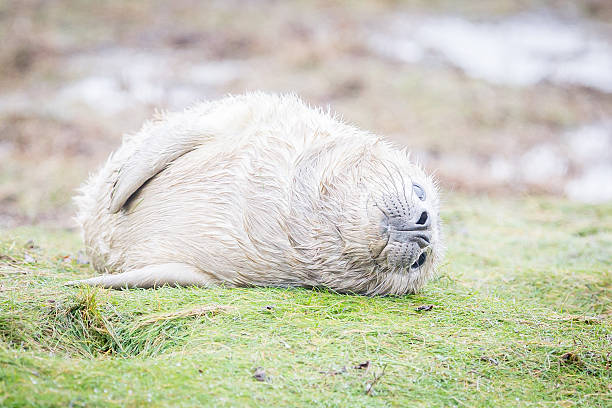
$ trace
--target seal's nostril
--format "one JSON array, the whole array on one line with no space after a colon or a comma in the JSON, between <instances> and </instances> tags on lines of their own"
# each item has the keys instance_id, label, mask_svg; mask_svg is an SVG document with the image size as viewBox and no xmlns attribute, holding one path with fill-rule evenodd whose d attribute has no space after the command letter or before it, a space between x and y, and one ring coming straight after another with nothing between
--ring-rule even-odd
<instances>
[{"instance_id":1,"label":"seal's nostril","mask_svg":"<svg viewBox=\"0 0 612 408\"><path fill-rule=\"evenodd\" d=\"M419 257L416 262L411 265L411 268L414 269L421 267L425 262L427 257L427 255L424 251Z\"/></svg>"},{"instance_id":2,"label":"seal's nostril","mask_svg":"<svg viewBox=\"0 0 612 408\"><path fill-rule=\"evenodd\" d=\"M426 211L423 211L419 219L416 223L418 225L422 225L426 224L428 217L428 215Z\"/></svg>"}]
</instances>

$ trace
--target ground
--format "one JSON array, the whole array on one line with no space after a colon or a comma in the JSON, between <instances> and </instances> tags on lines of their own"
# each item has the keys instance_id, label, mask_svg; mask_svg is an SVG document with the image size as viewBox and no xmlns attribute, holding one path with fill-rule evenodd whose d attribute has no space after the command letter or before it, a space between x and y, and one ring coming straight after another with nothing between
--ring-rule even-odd
<instances>
[{"instance_id":1,"label":"ground","mask_svg":"<svg viewBox=\"0 0 612 408\"><path fill-rule=\"evenodd\" d=\"M443 406L612 406L612 183L612 68L612 3L606 0L324 1L140 1L29 0L0 2L0 325L0 406ZM447 257L437 276L419 295L371 298L304 289L175 289L115 291L63 287L65 281L94 275L73 220L75 190L120 143L122 134L135 132L157 110L176 110L201 100L252 90L297 93L313 105L328 106L347 121L407 147L440 180ZM511 47L524 62L501 67L505 76L535 60L543 70L538 80L496 81L496 73L462 60L464 54L489 43L495 52ZM575 82L560 75L558 67L572 68Z\"/></svg>"},{"instance_id":2,"label":"ground","mask_svg":"<svg viewBox=\"0 0 612 408\"><path fill-rule=\"evenodd\" d=\"M448 247L446 261L437 278L418 295L374 298L336 294L324 290L243 288L131 290L125 291L63 287L67 280L93 275L78 253L81 243L75 232L27 227L5 231L1 242L0 285L0 405L5 406L316 406L326 407L365 406L559 406L606 407L612 403L612 329L610 312L612 303L609 248L612 243L612 207L575 204L556 199L503 199L454 195L447 198L444 215Z\"/></svg>"}]
</instances>

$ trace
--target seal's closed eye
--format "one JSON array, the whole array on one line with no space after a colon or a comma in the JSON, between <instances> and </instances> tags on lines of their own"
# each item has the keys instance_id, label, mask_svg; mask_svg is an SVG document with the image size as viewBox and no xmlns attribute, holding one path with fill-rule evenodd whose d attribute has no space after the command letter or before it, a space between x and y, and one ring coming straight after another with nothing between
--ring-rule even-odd
<instances>
[{"instance_id":1,"label":"seal's closed eye","mask_svg":"<svg viewBox=\"0 0 612 408\"><path fill-rule=\"evenodd\" d=\"M418 198L422 201L425 201L426 197L425 191L424 190L421 186L417 184L413 184L413 191Z\"/></svg>"}]
</instances>

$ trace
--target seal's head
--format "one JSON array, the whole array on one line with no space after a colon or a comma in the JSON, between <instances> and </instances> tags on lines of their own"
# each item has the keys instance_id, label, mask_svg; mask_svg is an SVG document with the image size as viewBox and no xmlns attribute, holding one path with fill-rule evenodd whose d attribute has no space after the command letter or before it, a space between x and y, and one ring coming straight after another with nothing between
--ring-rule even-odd
<instances>
[{"instance_id":1,"label":"seal's head","mask_svg":"<svg viewBox=\"0 0 612 408\"><path fill-rule=\"evenodd\" d=\"M386 176L394 182L369 195L367 206L368 218L371 224L378 226L378 234L374 234L369 243L370 254L380 267L392 273L412 275L416 281L424 280L432 274L434 266L441 255L439 204L436 185L418 166L410 164L403 169L398 168L395 177L392 173Z\"/></svg>"},{"instance_id":2,"label":"seal's head","mask_svg":"<svg viewBox=\"0 0 612 408\"><path fill-rule=\"evenodd\" d=\"M406 152L394 148L388 143L379 141L362 149L355 150L343 149L332 169L328 167L321 179L318 206L314 210L324 215L330 226L328 231L330 244L339 246L341 251L325 251L328 257L330 253L341 252L341 258L335 260L339 270L344 268L343 279L349 282L347 286L361 293L372 294L395 294L414 293L431 277L442 256L443 248L441 241L438 188L432 177L426 175L420 166L412 162ZM338 287L339 280L336 275L332 286ZM319 234L317 238L320 243L323 237Z\"/></svg>"}]
</instances>

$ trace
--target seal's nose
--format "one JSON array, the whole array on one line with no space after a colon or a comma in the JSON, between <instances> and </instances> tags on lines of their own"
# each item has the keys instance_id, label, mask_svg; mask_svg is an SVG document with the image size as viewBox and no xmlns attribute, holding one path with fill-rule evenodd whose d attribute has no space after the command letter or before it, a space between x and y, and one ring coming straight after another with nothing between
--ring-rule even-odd
<instances>
[{"instance_id":1,"label":"seal's nose","mask_svg":"<svg viewBox=\"0 0 612 408\"><path fill-rule=\"evenodd\" d=\"M430 245L431 241L430 218L426 211L422 211L418 219L410 219L404 216L392 217L388 219L388 229L391 240L403 243L415 243L422 249Z\"/></svg>"},{"instance_id":2,"label":"seal's nose","mask_svg":"<svg viewBox=\"0 0 612 408\"><path fill-rule=\"evenodd\" d=\"M422 211L418 219L411 219L405 216L397 216L388 218L388 222L390 227L398 231L424 231L429 229L430 225L430 218L426 211Z\"/></svg>"}]
</instances>

